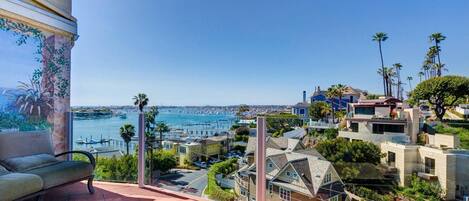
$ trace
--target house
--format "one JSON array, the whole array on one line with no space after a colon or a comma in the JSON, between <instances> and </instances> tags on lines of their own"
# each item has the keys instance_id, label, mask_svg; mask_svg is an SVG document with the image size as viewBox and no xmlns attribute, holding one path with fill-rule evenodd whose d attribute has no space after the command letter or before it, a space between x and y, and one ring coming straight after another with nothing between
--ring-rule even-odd
<instances>
[{"instance_id":1,"label":"house","mask_svg":"<svg viewBox=\"0 0 469 201\"><path fill-rule=\"evenodd\" d=\"M306 91L303 91L303 98L302 102L300 102L292 106L291 111L291 113L296 115L299 116L300 119L307 120L309 119L309 108L310 104L307 102L306 97Z\"/></svg>"},{"instance_id":2,"label":"house","mask_svg":"<svg viewBox=\"0 0 469 201\"><path fill-rule=\"evenodd\" d=\"M313 93L310 98L312 104L313 103L319 101L323 101L328 103L330 105L332 101L332 103L334 110L338 111L340 109L344 110L345 109L346 109L348 104L351 103L356 103L359 99L363 99L364 97L364 91L347 86L340 102L339 97L335 97L331 99L330 99L326 97L326 92L328 91L322 90L321 90L319 86L318 86Z\"/></svg>"},{"instance_id":3,"label":"house","mask_svg":"<svg viewBox=\"0 0 469 201\"><path fill-rule=\"evenodd\" d=\"M469 104L461 104L455 108L455 111L460 114L463 118L469 118Z\"/></svg>"},{"instance_id":4,"label":"house","mask_svg":"<svg viewBox=\"0 0 469 201\"><path fill-rule=\"evenodd\" d=\"M419 125L420 121L418 108L408 108L398 99L390 97L371 100L364 100L360 99L357 103L349 103L349 110L346 119L346 129L342 131L339 131L339 137L351 140L359 140L372 142L378 145L382 142L387 141L408 143L406 142L411 142L415 143L417 140L417 135L419 132Z\"/></svg>"},{"instance_id":5,"label":"house","mask_svg":"<svg viewBox=\"0 0 469 201\"><path fill-rule=\"evenodd\" d=\"M469 157L469 150L456 149L460 141L457 136L442 134L436 134L434 135L429 135L429 143L424 146L412 144L405 144L390 142L381 143L381 152L387 155L382 159L382 163L397 170L399 185L404 186L409 185L411 176L416 175L422 179L431 182L435 182L439 184L443 191L447 200L463 200L464 196L469 196L469 175L468 171Z\"/></svg>"},{"instance_id":6,"label":"house","mask_svg":"<svg viewBox=\"0 0 469 201\"><path fill-rule=\"evenodd\" d=\"M286 138L274 138L268 137L266 140L266 177L267 181L266 192L266 200L282 201L301 200L345 200L346 196L343 183L331 163L328 161L314 149L306 149L299 140ZM252 137L249 139L245 157L247 162L244 166L239 169L235 177L235 190L240 196L239 200L255 200L256 188L256 169L255 160L256 138Z\"/></svg>"},{"instance_id":7,"label":"house","mask_svg":"<svg viewBox=\"0 0 469 201\"><path fill-rule=\"evenodd\" d=\"M182 164L187 164L187 163L191 164L196 161L207 161L211 159L220 159L223 155L223 154L228 152L233 142L233 138L230 136L223 135L225 136L215 136L203 139L199 139L192 142L185 143L183 144L179 144L178 152L177 154L179 158L179 163Z\"/></svg>"},{"instance_id":8,"label":"house","mask_svg":"<svg viewBox=\"0 0 469 201\"><path fill-rule=\"evenodd\" d=\"M298 139L302 140L304 136L307 135L307 130L304 128L298 128L294 129L294 130L283 133L283 136L287 138Z\"/></svg>"}]
</instances>

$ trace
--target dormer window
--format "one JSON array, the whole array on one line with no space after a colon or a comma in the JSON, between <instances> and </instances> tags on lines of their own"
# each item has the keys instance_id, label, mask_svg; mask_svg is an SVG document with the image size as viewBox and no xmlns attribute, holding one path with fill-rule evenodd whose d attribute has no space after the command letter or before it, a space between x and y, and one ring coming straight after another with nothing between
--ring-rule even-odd
<instances>
[{"instance_id":1,"label":"dormer window","mask_svg":"<svg viewBox=\"0 0 469 201\"><path fill-rule=\"evenodd\" d=\"M268 165L269 168L273 168L273 164L269 162Z\"/></svg>"},{"instance_id":2,"label":"dormer window","mask_svg":"<svg viewBox=\"0 0 469 201\"><path fill-rule=\"evenodd\" d=\"M331 182L332 178L331 177L331 173L327 173L324 178L323 184L326 184Z\"/></svg>"},{"instance_id":3,"label":"dormer window","mask_svg":"<svg viewBox=\"0 0 469 201\"><path fill-rule=\"evenodd\" d=\"M297 179L298 175L295 173L293 173L292 176L294 179Z\"/></svg>"},{"instance_id":4,"label":"dormer window","mask_svg":"<svg viewBox=\"0 0 469 201\"><path fill-rule=\"evenodd\" d=\"M291 176L291 172L287 171L286 174L286 175L290 177Z\"/></svg>"}]
</instances>

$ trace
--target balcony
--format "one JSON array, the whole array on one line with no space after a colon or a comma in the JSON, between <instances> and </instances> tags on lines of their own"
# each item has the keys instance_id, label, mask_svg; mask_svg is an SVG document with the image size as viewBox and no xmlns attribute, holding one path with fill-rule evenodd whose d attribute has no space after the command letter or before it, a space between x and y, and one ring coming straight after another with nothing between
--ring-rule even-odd
<instances>
[{"instance_id":1,"label":"balcony","mask_svg":"<svg viewBox=\"0 0 469 201\"><path fill-rule=\"evenodd\" d=\"M90 201L113 200L140 201L147 201L156 200L160 201L197 200L204 200L203 198L191 196L190 195L173 192L166 190L153 187L138 188L136 184L108 183L110 182L96 182L95 185L96 194L90 195L86 189L86 183L80 182L50 191L45 196L44 200L60 200L79 201L85 200Z\"/></svg>"}]
</instances>

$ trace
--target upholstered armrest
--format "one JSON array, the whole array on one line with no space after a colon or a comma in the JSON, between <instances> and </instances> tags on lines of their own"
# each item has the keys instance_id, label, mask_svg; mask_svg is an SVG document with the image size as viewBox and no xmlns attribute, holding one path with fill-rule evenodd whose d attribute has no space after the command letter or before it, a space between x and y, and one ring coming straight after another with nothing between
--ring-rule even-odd
<instances>
[{"instance_id":1,"label":"upholstered armrest","mask_svg":"<svg viewBox=\"0 0 469 201\"><path fill-rule=\"evenodd\" d=\"M85 151L80 151L76 150L74 151L69 151L65 152L55 155L55 157L57 157L68 154L73 154L75 153L82 154L88 157L89 160L93 167L93 169L94 169L96 165L96 161L93 155L89 152Z\"/></svg>"}]
</instances>

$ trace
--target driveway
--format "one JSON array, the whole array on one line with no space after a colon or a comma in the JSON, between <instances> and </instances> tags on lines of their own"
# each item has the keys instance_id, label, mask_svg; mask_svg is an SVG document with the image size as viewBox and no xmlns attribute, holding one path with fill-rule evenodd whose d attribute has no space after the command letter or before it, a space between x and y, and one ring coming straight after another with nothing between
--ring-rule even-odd
<instances>
[{"instance_id":1,"label":"driveway","mask_svg":"<svg viewBox=\"0 0 469 201\"><path fill-rule=\"evenodd\" d=\"M201 169L203 170L175 170L175 173L164 175L162 176L158 186L169 190L181 192L186 193L197 196L201 196L205 187L207 184L207 170Z\"/></svg>"}]
</instances>

